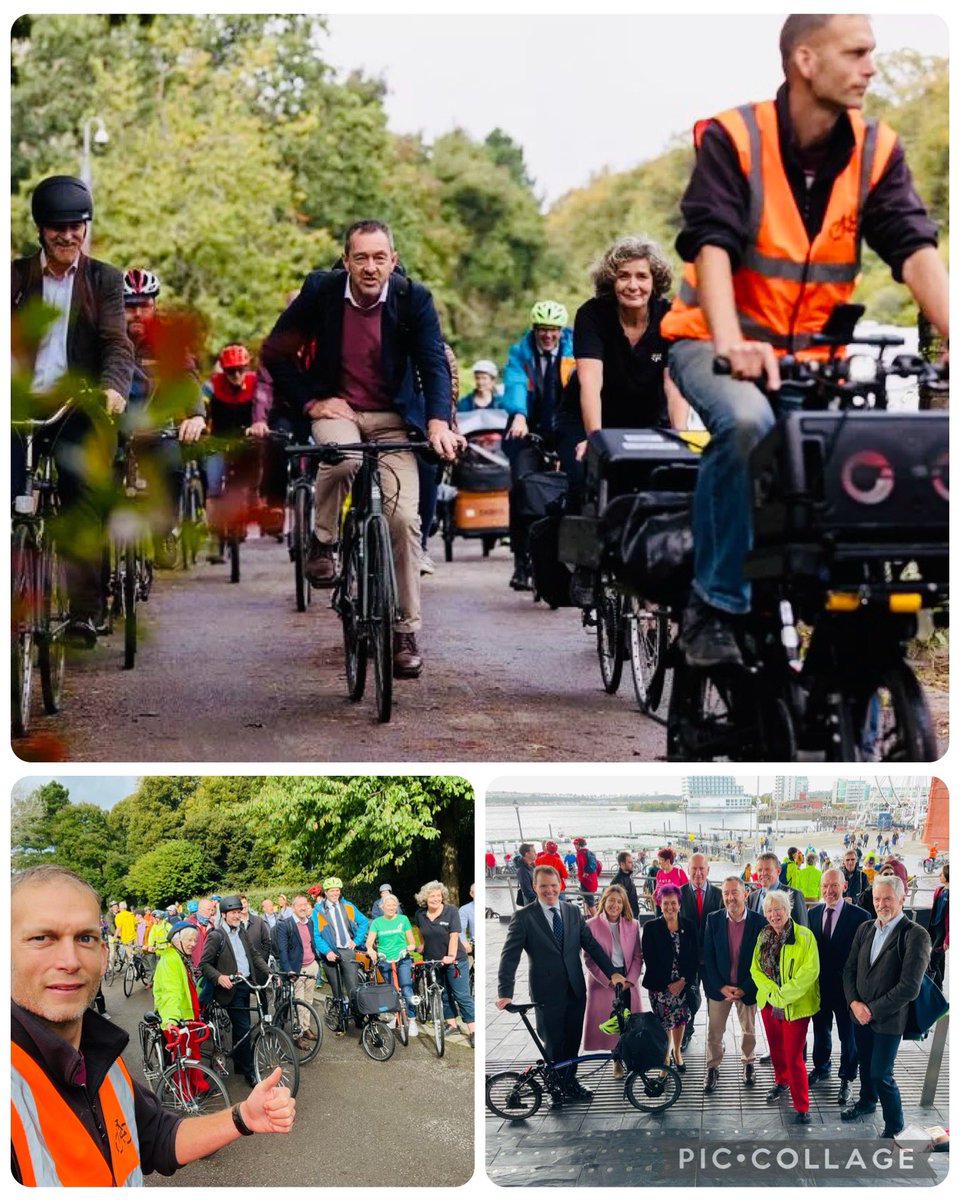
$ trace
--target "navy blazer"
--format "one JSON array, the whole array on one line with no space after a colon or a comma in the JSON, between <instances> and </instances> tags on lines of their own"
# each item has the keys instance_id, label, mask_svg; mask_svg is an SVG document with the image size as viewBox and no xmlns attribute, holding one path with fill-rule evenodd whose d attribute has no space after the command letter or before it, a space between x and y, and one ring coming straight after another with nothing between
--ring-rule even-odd
<instances>
[{"instance_id":1,"label":"navy blazer","mask_svg":"<svg viewBox=\"0 0 960 1200\"><path fill-rule=\"evenodd\" d=\"M721 888L707 880L704 890L702 911L698 919L696 899L696 890L693 884L689 882L682 885L680 889L680 913L696 926L699 940L699 961L702 966L704 959L704 940L706 920L711 913L723 909L722 893Z\"/></svg>"},{"instance_id":2,"label":"navy blazer","mask_svg":"<svg viewBox=\"0 0 960 1200\"><path fill-rule=\"evenodd\" d=\"M701 973L705 991L708 997L717 1001L725 1000L720 989L730 983L730 958L727 931L727 912L724 908L711 914L707 919L704 938L704 959ZM746 923L738 959L735 985L743 990L742 1004L752 1005L756 1003L756 985L751 975L750 969L758 936L767 923L763 915L747 908L745 918Z\"/></svg>"},{"instance_id":3,"label":"navy blazer","mask_svg":"<svg viewBox=\"0 0 960 1200\"><path fill-rule=\"evenodd\" d=\"M820 963L820 986L821 996L827 995L839 999L843 999L843 973L858 927L871 919L870 914L863 908L844 902L829 939L825 939L822 932L823 916L826 906L823 902L814 905L809 911L810 928L816 939Z\"/></svg>"},{"instance_id":4,"label":"navy blazer","mask_svg":"<svg viewBox=\"0 0 960 1200\"><path fill-rule=\"evenodd\" d=\"M510 922L500 958L498 978L498 996L513 998L516 972L523 950L528 954L528 987L531 1001L545 1006L566 1004L569 988L576 1000L586 1002L586 988L581 949L586 950L592 960L608 978L615 970L607 954L588 927L579 908L572 903L560 901L558 905L563 922L564 942L562 956L551 926L538 901L517 910Z\"/></svg>"},{"instance_id":5,"label":"navy blazer","mask_svg":"<svg viewBox=\"0 0 960 1200\"><path fill-rule=\"evenodd\" d=\"M293 918L287 919L283 918L278 920L274 930L277 952L277 957L281 971L288 972L299 972L303 964L303 947L299 932L297 919ZM306 924L309 933L309 937L316 959L320 960L323 954L316 932L316 924L309 914Z\"/></svg>"},{"instance_id":6,"label":"navy blazer","mask_svg":"<svg viewBox=\"0 0 960 1200\"><path fill-rule=\"evenodd\" d=\"M339 394L346 272L318 270L308 275L299 294L278 319L261 349L261 360L273 379L275 390L296 413L314 401ZM393 406L409 427L423 434L428 420L439 418L449 423L451 408L451 384L437 312L429 289L416 282L397 276L391 278L382 312L381 335L382 374L391 393ZM400 287L409 288L410 328L401 330L400 301L397 294ZM308 366L303 369L298 354L309 346ZM414 365L421 383L422 392L415 387Z\"/></svg>"},{"instance_id":7,"label":"navy blazer","mask_svg":"<svg viewBox=\"0 0 960 1200\"><path fill-rule=\"evenodd\" d=\"M664 992L669 984L674 955L672 939L664 918L660 917L644 923L641 936L641 951L645 971L641 986L651 991ZM679 958L679 975L691 984L697 974L699 965L699 944L695 924L681 914L678 919L680 951Z\"/></svg>"}]
</instances>

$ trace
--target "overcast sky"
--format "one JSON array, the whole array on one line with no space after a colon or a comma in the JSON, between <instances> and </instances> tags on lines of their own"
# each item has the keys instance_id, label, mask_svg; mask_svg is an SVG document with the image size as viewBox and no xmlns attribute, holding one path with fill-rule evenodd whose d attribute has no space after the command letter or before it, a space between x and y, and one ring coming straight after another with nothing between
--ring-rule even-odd
<instances>
[{"instance_id":1,"label":"overcast sky","mask_svg":"<svg viewBox=\"0 0 960 1200\"><path fill-rule=\"evenodd\" d=\"M659 154L676 134L687 137L694 121L732 105L773 95L782 79L777 44L784 15L550 15L379 15L334 14L328 18L329 35L321 47L324 58L339 69L357 69L386 78L389 127L396 132L422 132L428 142L457 124L479 139L499 126L523 146L530 174L548 203L606 166L619 171ZM879 53L910 47L926 54L947 55L948 29L940 17L876 15L872 20Z\"/></svg>"},{"instance_id":2,"label":"overcast sky","mask_svg":"<svg viewBox=\"0 0 960 1200\"><path fill-rule=\"evenodd\" d=\"M75 776L62 774L48 776L38 775L22 779L13 787L13 798L28 794L43 784L56 780L69 790L71 801L75 803L94 803L105 809L110 809L118 801L136 790L139 777L123 775L99 776Z\"/></svg>"}]
</instances>

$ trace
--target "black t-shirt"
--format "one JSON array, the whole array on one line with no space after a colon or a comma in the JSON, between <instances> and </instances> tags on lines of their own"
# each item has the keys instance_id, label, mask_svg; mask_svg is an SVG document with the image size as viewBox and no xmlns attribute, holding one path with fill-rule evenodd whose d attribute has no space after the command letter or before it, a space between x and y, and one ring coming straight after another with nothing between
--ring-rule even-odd
<instances>
[{"instance_id":1,"label":"black t-shirt","mask_svg":"<svg viewBox=\"0 0 960 1200\"><path fill-rule=\"evenodd\" d=\"M433 960L439 960L448 955L449 937L452 932L461 933L461 925L458 907L446 903L435 921L428 918L425 907L418 909L414 919L422 935L424 946L424 957ZM467 959L467 954L462 942L457 939L456 959Z\"/></svg>"},{"instance_id":2,"label":"black t-shirt","mask_svg":"<svg viewBox=\"0 0 960 1200\"><path fill-rule=\"evenodd\" d=\"M671 306L665 297L654 297L650 299L648 327L637 343L631 346L620 324L616 299L611 295L591 298L578 309L575 319L573 344L575 358L597 359L603 363L603 380L601 392L601 423L603 428L647 428L668 423L664 381L668 344L660 333L661 319Z\"/></svg>"}]
</instances>

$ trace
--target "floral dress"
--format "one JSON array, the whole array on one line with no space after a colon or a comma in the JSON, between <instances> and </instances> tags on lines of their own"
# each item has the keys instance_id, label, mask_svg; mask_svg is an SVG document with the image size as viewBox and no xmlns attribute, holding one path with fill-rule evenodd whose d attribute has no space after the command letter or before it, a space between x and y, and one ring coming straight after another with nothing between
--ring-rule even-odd
<instances>
[{"instance_id":1,"label":"floral dress","mask_svg":"<svg viewBox=\"0 0 960 1200\"><path fill-rule=\"evenodd\" d=\"M686 987L677 996L667 991L650 991L650 998L653 1011L667 1031L690 1022L689 1006L686 1001ZM680 978L679 968L680 938L679 930L670 933L673 949L673 960L671 965L670 982L674 982Z\"/></svg>"}]
</instances>

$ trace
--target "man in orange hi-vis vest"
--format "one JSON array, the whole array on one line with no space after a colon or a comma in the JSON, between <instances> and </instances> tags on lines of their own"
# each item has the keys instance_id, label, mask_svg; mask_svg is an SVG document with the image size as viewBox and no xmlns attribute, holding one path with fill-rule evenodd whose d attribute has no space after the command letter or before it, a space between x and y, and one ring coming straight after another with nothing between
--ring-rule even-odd
<instances>
[{"instance_id":1,"label":"man in orange hi-vis vest","mask_svg":"<svg viewBox=\"0 0 960 1200\"><path fill-rule=\"evenodd\" d=\"M742 661L730 618L750 610L750 595L742 564L752 538L748 454L775 422L767 397L753 382L765 373L769 388L779 387L778 355L789 351L801 358L821 353L809 344L835 304L850 300L859 272L862 240L889 265L895 279L904 282L935 329L948 338L948 277L938 251L936 230L915 191L900 143L888 125L863 119L861 108L874 71L874 38L867 16L806 14L789 16L781 30L780 45L786 81L774 100L729 109L695 127L696 163L681 205L684 224L675 246L686 264L682 286L660 329L672 343L668 358L671 376L712 434L701 465L693 509L694 585L682 625L681 642L689 664L702 668ZM711 365L715 354L730 359L732 377L714 376Z\"/></svg>"},{"instance_id":2,"label":"man in orange hi-vis vest","mask_svg":"<svg viewBox=\"0 0 960 1200\"><path fill-rule=\"evenodd\" d=\"M15 1180L29 1186L140 1186L151 1171L170 1176L179 1167L252 1133L289 1132L294 1122L295 1103L287 1088L279 1086L280 1068L254 1088L246 1099L229 1110L183 1119L162 1108L154 1094L132 1079L121 1056L129 1039L123 1030L88 1007L99 986L108 953L100 931L100 900L93 888L76 873L48 863L25 871L13 878L11 900L12 943L11 1098L12 1169Z\"/></svg>"}]
</instances>

